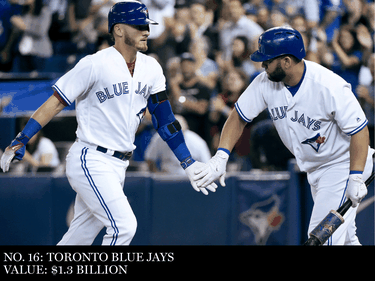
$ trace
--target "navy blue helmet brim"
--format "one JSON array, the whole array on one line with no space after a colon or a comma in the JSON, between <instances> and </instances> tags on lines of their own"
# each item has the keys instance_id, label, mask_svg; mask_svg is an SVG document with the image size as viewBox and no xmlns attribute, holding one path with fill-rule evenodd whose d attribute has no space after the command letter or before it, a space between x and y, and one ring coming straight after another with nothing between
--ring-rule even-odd
<instances>
[{"instance_id":1,"label":"navy blue helmet brim","mask_svg":"<svg viewBox=\"0 0 375 281\"><path fill-rule=\"evenodd\" d=\"M262 62L268 60L272 58L272 56L268 56L263 54L258 50L258 51L254 52L250 57L252 61L258 62Z\"/></svg>"}]
</instances>

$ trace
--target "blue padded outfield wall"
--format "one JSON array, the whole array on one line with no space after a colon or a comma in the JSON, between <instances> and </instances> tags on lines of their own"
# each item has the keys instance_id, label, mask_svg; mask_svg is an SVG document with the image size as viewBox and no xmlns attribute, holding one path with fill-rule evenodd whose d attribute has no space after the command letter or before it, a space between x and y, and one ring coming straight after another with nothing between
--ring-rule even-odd
<instances>
[{"instance_id":1,"label":"blue padded outfield wall","mask_svg":"<svg viewBox=\"0 0 375 281\"><path fill-rule=\"evenodd\" d=\"M272 172L229 174L226 180L227 187L219 187L216 193L206 196L193 190L187 178L128 172L124 189L138 221L138 230L131 244L139 245L299 245L307 239L307 227L312 205L312 201L308 185L304 174L292 171L291 172L273 173ZM22 177L18 178L0 175L0 245L55 245L66 231L71 217L75 194L65 177ZM374 202L374 190L373 183L364 201L368 206L358 214L357 220L358 234L361 243L365 245L374 245ZM101 232L94 244L101 244Z\"/></svg>"}]
</instances>

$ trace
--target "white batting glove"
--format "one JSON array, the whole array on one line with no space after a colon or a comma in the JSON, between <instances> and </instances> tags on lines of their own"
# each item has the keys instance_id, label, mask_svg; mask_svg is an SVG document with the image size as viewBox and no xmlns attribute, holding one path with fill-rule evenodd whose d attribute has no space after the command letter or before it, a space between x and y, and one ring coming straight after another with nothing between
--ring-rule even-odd
<instances>
[{"instance_id":1,"label":"white batting glove","mask_svg":"<svg viewBox=\"0 0 375 281\"><path fill-rule=\"evenodd\" d=\"M229 156L227 153L219 149L216 153L209 161L205 166L198 168L195 172L194 180L197 181L197 185L199 188L203 188L211 184L218 179L220 180L220 183L224 188L225 184L226 167Z\"/></svg>"},{"instance_id":2,"label":"white batting glove","mask_svg":"<svg viewBox=\"0 0 375 281\"><path fill-rule=\"evenodd\" d=\"M9 171L9 168L10 164L13 159L14 158L18 160L16 152L20 150L18 158L19 156L22 160L23 155L25 152L25 148L24 144L20 143L17 144L12 146L8 146L5 150L6 151L2 154L0 162L0 166L4 173Z\"/></svg>"},{"instance_id":3,"label":"white batting glove","mask_svg":"<svg viewBox=\"0 0 375 281\"><path fill-rule=\"evenodd\" d=\"M215 192L217 187L218 186L214 183L212 183L204 187L198 187L196 182L193 178L195 175L195 170L199 169L205 166L205 164L201 162L197 161L195 161L195 162L186 168L185 171L188 177L193 188L198 192L200 192L200 190L203 194L207 195L209 194L207 190L207 189L211 191L211 192Z\"/></svg>"},{"instance_id":4,"label":"white batting glove","mask_svg":"<svg viewBox=\"0 0 375 281\"><path fill-rule=\"evenodd\" d=\"M363 180L362 179L362 174L350 174L347 188L345 196L351 200L352 202L352 208L356 207L367 194L367 188Z\"/></svg>"}]
</instances>

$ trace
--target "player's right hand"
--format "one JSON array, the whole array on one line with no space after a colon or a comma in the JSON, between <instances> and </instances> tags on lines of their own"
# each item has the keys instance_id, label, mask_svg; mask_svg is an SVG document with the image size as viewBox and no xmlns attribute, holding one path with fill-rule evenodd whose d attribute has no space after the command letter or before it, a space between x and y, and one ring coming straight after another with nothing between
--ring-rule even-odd
<instances>
[{"instance_id":1,"label":"player's right hand","mask_svg":"<svg viewBox=\"0 0 375 281\"><path fill-rule=\"evenodd\" d=\"M217 187L217 186L213 181L211 184L207 185L204 187L198 187L196 181L192 180L195 175L195 171L198 169L200 169L206 165L202 162L196 161L195 162L185 169L185 171L188 176L192 186L197 192L201 192L200 191L204 194L207 195L209 194L207 190L207 189L211 191L211 192L215 192Z\"/></svg>"},{"instance_id":2,"label":"player's right hand","mask_svg":"<svg viewBox=\"0 0 375 281\"><path fill-rule=\"evenodd\" d=\"M345 196L351 200L352 202L352 208L356 207L367 194L367 188L363 180L362 179L362 174L350 174L346 192Z\"/></svg>"},{"instance_id":3,"label":"player's right hand","mask_svg":"<svg viewBox=\"0 0 375 281\"><path fill-rule=\"evenodd\" d=\"M212 183L219 178L220 183L224 188L225 184L226 167L229 156L227 153L219 149L214 156L209 160L206 165L195 170L195 175L193 179L196 181L198 188L204 188Z\"/></svg>"},{"instance_id":4,"label":"player's right hand","mask_svg":"<svg viewBox=\"0 0 375 281\"><path fill-rule=\"evenodd\" d=\"M25 153L25 144L21 143L15 139L15 140L12 141L11 145L6 148L1 158L0 166L4 173L9 171L9 166L12 160L14 159L18 160L22 160L23 157Z\"/></svg>"}]
</instances>

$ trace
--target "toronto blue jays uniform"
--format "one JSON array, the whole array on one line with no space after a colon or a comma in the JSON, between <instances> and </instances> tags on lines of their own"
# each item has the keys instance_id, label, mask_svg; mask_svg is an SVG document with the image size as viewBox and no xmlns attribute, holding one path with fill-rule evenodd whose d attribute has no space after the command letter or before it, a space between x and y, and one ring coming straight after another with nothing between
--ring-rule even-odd
<instances>
[{"instance_id":1,"label":"toronto blue jays uniform","mask_svg":"<svg viewBox=\"0 0 375 281\"><path fill-rule=\"evenodd\" d=\"M331 209L336 209L346 201L345 193L349 172L350 158L349 149L351 136L359 132L367 125L368 121L356 98L352 92L350 84L331 71L313 62L304 60L305 71L299 84L294 87L288 87L282 82L270 82L266 72L259 74L241 96L235 105L236 110L243 120L250 123L260 112L267 109L284 144L294 155L301 171L307 172L314 202L314 206L309 227L309 232L320 222ZM345 222L332 236L326 243L330 244L360 244L356 235L355 218L357 208L351 208L344 217ZM364 180L370 176L372 169L372 155L375 151L369 148L367 161L363 175Z\"/></svg>"}]
</instances>

